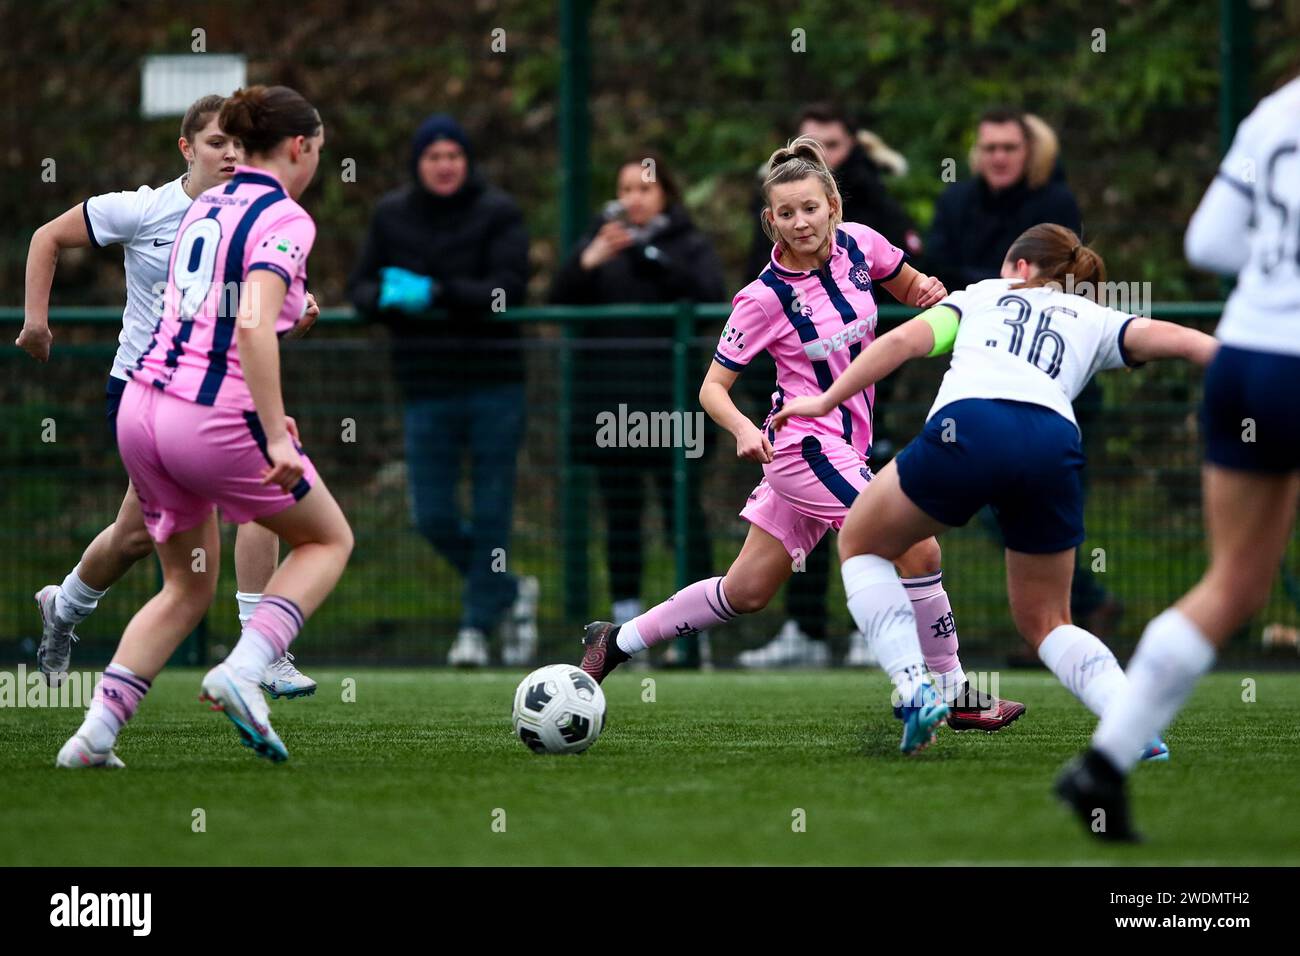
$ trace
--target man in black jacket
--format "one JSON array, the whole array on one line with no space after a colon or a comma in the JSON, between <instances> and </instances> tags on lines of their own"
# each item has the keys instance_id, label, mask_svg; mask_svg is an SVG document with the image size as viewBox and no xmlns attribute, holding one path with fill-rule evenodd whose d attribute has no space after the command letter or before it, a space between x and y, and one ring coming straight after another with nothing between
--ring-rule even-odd
<instances>
[{"instance_id":1,"label":"man in black jacket","mask_svg":"<svg viewBox=\"0 0 1300 956\"><path fill-rule=\"evenodd\" d=\"M815 103L801 108L794 121L799 135L810 135L820 142L843 199L843 220L868 225L915 258L923 247L913 221L899 203L890 196L881 176L887 172L900 173L906 169L905 161L871 133L855 133L854 124L843 110L831 104ZM745 667L826 666L831 658L826 642L827 619L826 596L829 579L831 544L829 535L806 557L804 570L791 578L786 591L787 618L778 636L764 646L741 653L738 662ZM752 210L755 232L744 278L747 283L768 267L773 243L762 230L759 216L764 200L759 192ZM776 369L766 354L755 360L742 377L748 397L759 402L769 402ZM891 458L893 445L884 422L877 418L870 453L873 467L878 470ZM856 630L851 633L845 663L850 666L874 665L866 639ZM892 382L888 378L876 384L876 407L888 410ZM877 283L872 290L878 304L895 303L895 299Z\"/></svg>"},{"instance_id":2,"label":"man in black jacket","mask_svg":"<svg viewBox=\"0 0 1300 956\"><path fill-rule=\"evenodd\" d=\"M1056 161L1055 137L1034 136L1025 115L1012 109L990 109L981 116L972 161L974 176L951 184L940 196L926 245L927 261L949 290L960 290L975 282L998 277L1006 251L1024 230L1041 223L1055 223L1081 234L1080 210Z\"/></svg>"},{"instance_id":3,"label":"man in black jacket","mask_svg":"<svg viewBox=\"0 0 1300 956\"><path fill-rule=\"evenodd\" d=\"M475 169L469 139L453 117L435 113L418 128L412 140L410 163L412 182L385 195L377 204L360 257L347 284L349 297L359 312L389 327L395 373L403 396L407 462L416 527L464 578L461 626L448 660L453 665L481 666L488 663L487 637L506 613L510 632L502 653L505 663L514 667L531 659L536 639L537 579L519 578L502 570L511 527L516 459L524 428L524 371L517 324L498 319L495 314L523 303L528 273L528 235L521 211L510 195L486 183ZM461 456L468 449L473 467L473 512L466 522L457 505Z\"/></svg>"}]
</instances>

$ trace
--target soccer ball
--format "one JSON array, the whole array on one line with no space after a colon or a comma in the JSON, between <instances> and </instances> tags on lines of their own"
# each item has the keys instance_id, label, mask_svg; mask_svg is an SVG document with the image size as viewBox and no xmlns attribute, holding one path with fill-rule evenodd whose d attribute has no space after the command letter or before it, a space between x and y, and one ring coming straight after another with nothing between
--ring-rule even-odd
<instances>
[{"instance_id":1,"label":"soccer ball","mask_svg":"<svg viewBox=\"0 0 1300 956\"><path fill-rule=\"evenodd\" d=\"M555 664L539 668L524 678L515 692L512 718L515 735L535 753L571 754L585 751L599 736L605 723L606 701L600 686L582 670L570 664Z\"/></svg>"}]
</instances>

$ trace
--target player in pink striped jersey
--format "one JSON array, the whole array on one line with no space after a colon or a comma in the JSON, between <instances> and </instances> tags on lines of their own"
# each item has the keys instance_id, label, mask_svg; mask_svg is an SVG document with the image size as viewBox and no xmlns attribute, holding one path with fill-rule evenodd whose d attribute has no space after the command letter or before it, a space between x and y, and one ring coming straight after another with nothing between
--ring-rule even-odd
<instances>
[{"instance_id":1,"label":"player in pink striped jersey","mask_svg":"<svg viewBox=\"0 0 1300 956\"><path fill-rule=\"evenodd\" d=\"M879 281L899 300L923 308L936 303L947 294L939 280L921 275L906 262L904 253L865 225L840 222L840 196L816 140L802 136L772 155L764 185L764 227L776 243L768 269L738 293L699 396L702 406L719 425L736 435L738 457L764 464L764 476L740 514L752 524L743 548L725 576L699 581L621 627L599 621L587 626L582 667L599 681L629 656L670 638L690 634L764 607L828 529L839 528L855 498L871 477L866 455L871 441L873 390L858 394L819 419L804 419L779 434L746 420L729 397L729 390L753 356L767 350L778 365L772 417L790 397L820 394L875 336L877 315L870 288ZM1020 716L1024 706L971 692L960 665L950 603L942 585L939 544L932 538L915 546L897 561L916 609L917 629L908 640L882 641L880 627L867 634L903 705L895 713L904 721L903 751L910 753L927 745L939 723L950 718L955 726L996 730ZM934 673L940 692L931 686L927 672Z\"/></svg>"},{"instance_id":2,"label":"player in pink striped jersey","mask_svg":"<svg viewBox=\"0 0 1300 956\"><path fill-rule=\"evenodd\" d=\"M352 533L344 516L303 451L285 413L280 389L278 337L290 331L303 315L307 258L315 235L315 224L296 201L314 177L325 135L318 112L297 93L285 87L253 87L234 93L221 108L220 127L243 142L246 158L229 182L204 191L184 216L172 251L164 312L125 389L117 425L117 442L163 568L164 587L130 621L81 727L59 753L60 766L121 765L111 750L117 736L178 644L205 613L215 593L220 547L215 508L235 522L256 521L288 542L293 551L274 573L232 653L203 677L201 694L234 723L244 743L272 761L287 760L288 752L269 723L269 709L258 685L267 664L285 655L304 624L337 583L352 548Z\"/></svg>"},{"instance_id":3,"label":"player in pink striped jersey","mask_svg":"<svg viewBox=\"0 0 1300 956\"><path fill-rule=\"evenodd\" d=\"M53 337L48 320L50 293L60 250L118 244L123 247L126 296L122 330L105 391L107 421L113 434L122 393L156 323L158 294L166 285L171 249L180 222L196 196L231 177L242 156L242 146L219 127L218 116L225 97L213 94L194 101L182 120L178 146L189 167L186 173L160 188L106 193L90 197L38 229L32 238L27 265L24 325L16 344L42 363L49 360ZM58 684L68 669L77 628L96 610L107 591L141 560L155 551L129 483L114 521L94 538L60 584L44 585L35 595L42 632L36 659L51 684ZM278 561L279 541L272 532L251 523L239 526L235 544L236 598L240 622L248 620ZM313 694L317 685L286 657L270 665L262 686L275 697ZM304 332L319 309L309 300Z\"/></svg>"}]
</instances>

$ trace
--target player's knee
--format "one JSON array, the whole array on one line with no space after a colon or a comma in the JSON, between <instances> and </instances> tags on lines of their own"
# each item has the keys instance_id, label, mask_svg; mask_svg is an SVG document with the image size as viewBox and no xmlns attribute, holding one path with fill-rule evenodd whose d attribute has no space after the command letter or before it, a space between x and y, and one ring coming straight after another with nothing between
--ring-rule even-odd
<instances>
[{"instance_id":1,"label":"player's knee","mask_svg":"<svg viewBox=\"0 0 1300 956\"><path fill-rule=\"evenodd\" d=\"M128 560L139 561L153 552L155 544L144 527L123 530L115 524L114 529L114 537L119 553L125 556Z\"/></svg>"},{"instance_id":2,"label":"player's knee","mask_svg":"<svg viewBox=\"0 0 1300 956\"><path fill-rule=\"evenodd\" d=\"M942 553L936 538L931 537L914 545L897 560L896 564L903 577L918 577L937 573L941 569Z\"/></svg>"},{"instance_id":3,"label":"player's knee","mask_svg":"<svg viewBox=\"0 0 1300 956\"><path fill-rule=\"evenodd\" d=\"M182 613L196 613L201 617L214 598L217 590L218 576L201 569L186 568L173 574L167 575L164 582L164 591L170 593L176 604L180 606Z\"/></svg>"},{"instance_id":4,"label":"player's knee","mask_svg":"<svg viewBox=\"0 0 1300 956\"><path fill-rule=\"evenodd\" d=\"M1246 565L1221 563L1212 566L1207 576L1207 582L1223 606L1234 606L1241 609L1245 618L1252 616L1266 606L1272 591L1272 575L1268 573L1258 573Z\"/></svg>"},{"instance_id":5,"label":"player's knee","mask_svg":"<svg viewBox=\"0 0 1300 956\"><path fill-rule=\"evenodd\" d=\"M1072 623L1067 609L1057 608L1033 608L1027 609L1013 610L1013 620L1022 638L1035 648L1040 645L1049 633L1061 626Z\"/></svg>"},{"instance_id":6,"label":"player's knee","mask_svg":"<svg viewBox=\"0 0 1300 956\"><path fill-rule=\"evenodd\" d=\"M851 558L863 553L860 543L853 534L843 530L838 534L837 546L840 563L842 564Z\"/></svg>"},{"instance_id":7,"label":"player's knee","mask_svg":"<svg viewBox=\"0 0 1300 956\"><path fill-rule=\"evenodd\" d=\"M332 543L337 547L342 554L345 560L351 555L355 545L355 537L349 523L345 520L342 520L340 528L336 534Z\"/></svg>"},{"instance_id":8,"label":"player's knee","mask_svg":"<svg viewBox=\"0 0 1300 956\"><path fill-rule=\"evenodd\" d=\"M729 577L724 580L723 587L727 602L735 612L744 614L757 612L766 607L773 595L773 591L760 583L752 581L746 582L735 581Z\"/></svg>"}]
</instances>

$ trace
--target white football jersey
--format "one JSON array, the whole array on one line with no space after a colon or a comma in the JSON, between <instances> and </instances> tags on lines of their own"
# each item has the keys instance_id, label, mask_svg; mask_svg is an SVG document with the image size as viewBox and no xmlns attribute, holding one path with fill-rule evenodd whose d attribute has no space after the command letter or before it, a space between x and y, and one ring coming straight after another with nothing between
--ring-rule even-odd
<instances>
[{"instance_id":1,"label":"white football jersey","mask_svg":"<svg viewBox=\"0 0 1300 956\"><path fill-rule=\"evenodd\" d=\"M1232 146L1219 168L1219 177L1251 200L1253 221L1239 238L1249 249L1247 261L1230 296L1216 335L1225 344L1253 350L1300 354L1300 77L1263 99L1238 128Z\"/></svg>"},{"instance_id":2,"label":"white football jersey","mask_svg":"<svg viewBox=\"0 0 1300 956\"><path fill-rule=\"evenodd\" d=\"M129 379L128 369L135 367L144 349L148 347L159 318L155 304L161 300L166 287L173 241L180 223L192 201L182 187L182 177L156 189L144 185L136 190L101 194L87 199L83 206L88 233L94 247L123 244L127 294L118 348L110 374L124 380Z\"/></svg>"},{"instance_id":3,"label":"white football jersey","mask_svg":"<svg viewBox=\"0 0 1300 956\"><path fill-rule=\"evenodd\" d=\"M1122 343L1126 325L1136 317L1098 305L1080 296L1042 287L1015 289L1018 280L988 279L952 293L941 303L959 311L960 320L950 365L926 420L950 402L971 398L1002 399L1047 406L1077 425L1071 403L1097 371L1129 365Z\"/></svg>"}]
</instances>

